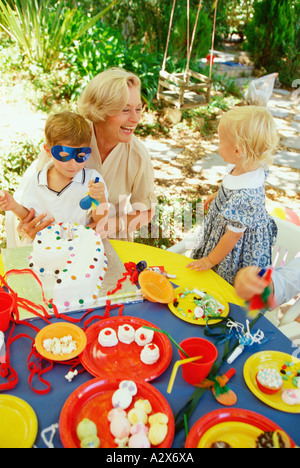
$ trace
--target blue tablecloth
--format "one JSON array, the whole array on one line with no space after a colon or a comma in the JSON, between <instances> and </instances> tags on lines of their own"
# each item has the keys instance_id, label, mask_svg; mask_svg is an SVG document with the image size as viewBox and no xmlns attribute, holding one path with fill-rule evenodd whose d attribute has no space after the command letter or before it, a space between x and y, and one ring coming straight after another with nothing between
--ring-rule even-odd
<instances>
[{"instance_id":1,"label":"blue tablecloth","mask_svg":"<svg viewBox=\"0 0 300 468\"><path fill-rule=\"evenodd\" d=\"M61 364L55 364L52 370L44 376L51 383L51 391L45 395L36 395L31 389L28 382L27 358L30 351L31 341L22 337L11 345L11 363L18 373L19 381L15 389L4 393L17 396L28 402L37 414L39 430L35 445L41 448L45 446L40 436L40 431L54 423L58 423L61 410L68 396L80 385L93 378L86 370L80 374L69 384L64 377L70 368ZM250 410L265 416L276 423L289 434L296 444L300 445L300 415L281 412L266 405L250 392L243 378L243 367L245 362L251 354L246 351L230 366L226 362L220 369L220 374L224 374L229 368L235 366L236 374L230 382L230 388L237 394L238 400L235 407ZM204 327L191 324L183 321L172 314L166 305L162 305L151 303L146 300L142 303L138 303L125 306L123 315L140 317L169 332L172 337L178 342L187 337L194 336L204 337ZM174 362L179 358L177 347L173 346L172 361L168 369L159 377L150 383L156 387L168 401L175 415L182 407L196 389L183 381L180 368L171 394L166 393ZM296 351L291 342L266 319L262 316L253 328L265 331L272 330L276 338L262 346L260 350L276 350L291 354ZM224 408L214 398L211 392L206 391L189 421L189 429L201 417L214 410ZM245 323L245 315L243 309L236 305L230 304L230 314L235 320ZM173 448L183 448L185 443L185 434L183 429L174 436ZM17 325L15 333L30 333L33 337L35 333L23 325ZM58 430L53 441L55 447L62 447ZM48 325L40 319L33 322L35 326L41 328ZM223 345L218 346L219 356L223 357ZM111 311L111 316L118 315L118 308ZM98 315L103 313L103 308L93 313ZM78 325L83 327L84 320ZM78 314L73 316L78 318Z\"/></svg>"}]
</instances>

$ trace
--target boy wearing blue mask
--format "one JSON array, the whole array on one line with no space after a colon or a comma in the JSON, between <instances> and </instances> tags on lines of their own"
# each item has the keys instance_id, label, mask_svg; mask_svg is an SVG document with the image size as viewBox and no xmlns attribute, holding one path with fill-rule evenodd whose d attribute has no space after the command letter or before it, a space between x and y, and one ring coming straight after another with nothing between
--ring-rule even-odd
<instances>
[{"instance_id":1,"label":"boy wearing blue mask","mask_svg":"<svg viewBox=\"0 0 300 468\"><path fill-rule=\"evenodd\" d=\"M89 123L82 117L75 113L66 111L55 114L46 119L45 136L46 142L43 146L49 157L49 161L42 171L36 173L28 179L19 202L7 191L0 191L0 211L11 211L22 221L28 214L32 207L35 211L36 216L45 213L57 223L69 222L85 225L92 221L97 222L107 215L108 209L107 199L108 195L105 183L102 177L96 170L85 168L85 164L91 153L90 143L92 132ZM88 193L97 202L87 210L80 208L80 202Z\"/></svg>"}]
</instances>

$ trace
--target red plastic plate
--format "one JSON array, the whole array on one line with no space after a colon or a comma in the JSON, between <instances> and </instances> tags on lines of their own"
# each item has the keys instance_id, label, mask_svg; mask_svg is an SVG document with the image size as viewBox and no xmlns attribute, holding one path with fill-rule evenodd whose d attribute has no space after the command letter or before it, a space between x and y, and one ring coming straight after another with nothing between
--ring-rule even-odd
<instances>
[{"instance_id":1,"label":"red plastic plate","mask_svg":"<svg viewBox=\"0 0 300 468\"><path fill-rule=\"evenodd\" d=\"M87 418L91 420L96 424L98 436L100 439L100 448L112 448L116 447L113 436L111 435L107 416L112 407L111 399L114 392L118 389L121 379L108 380L94 379L77 388L69 397L66 401L62 409L59 422L59 428L61 440L65 448L79 448L80 442L77 436L76 431L77 426L83 418ZM167 435L164 441L156 448L170 448L173 441L175 429L174 419L172 411L167 401L159 391L151 385L145 382L135 380L138 391L134 397L131 406L125 411L128 412L133 406L135 401L139 399L148 399L152 407L152 414L159 412L166 414L169 418Z\"/></svg>"},{"instance_id":2,"label":"red plastic plate","mask_svg":"<svg viewBox=\"0 0 300 468\"><path fill-rule=\"evenodd\" d=\"M158 361L151 365L147 365L142 362L140 358L140 354L143 348L134 342L130 344L125 344L120 342L115 346L109 348L101 346L98 342L98 336L100 331L106 327L113 328L117 333L119 325L130 324L133 328L137 329L144 325L155 328L159 328L149 322L138 318L125 316L123 317L113 317L102 320L89 327L86 331L87 339L87 344L83 352L80 357L81 362L85 369L95 377L108 378L113 375L125 380L134 379L149 381L153 380L164 372L170 364L172 356L172 346L167 336L161 333L155 332L153 342L160 348L160 356Z\"/></svg>"},{"instance_id":3,"label":"red plastic plate","mask_svg":"<svg viewBox=\"0 0 300 468\"><path fill-rule=\"evenodd\" d=\"M243 409L234 408L217 410L216 410L207 414L196 422L190 431L186 440L185 448L197 448L201 439L209 429L226 422L228 432L230 429L230 424L235 422L244 423L245 425L249 425L249 431L251 432L251 427L257 428L263 432L268 431L282 430L279 426L267 418L257 413ZM290 439L293 448L296 444Z\"/></svg>"}]
</instances>

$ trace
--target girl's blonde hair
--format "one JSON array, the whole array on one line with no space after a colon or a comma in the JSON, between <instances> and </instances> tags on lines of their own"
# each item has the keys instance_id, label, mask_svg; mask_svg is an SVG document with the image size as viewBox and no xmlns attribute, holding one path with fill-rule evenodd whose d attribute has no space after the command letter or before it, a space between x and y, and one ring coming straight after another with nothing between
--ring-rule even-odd
<instances>
[{"instance_id":1,"label":"girl's blonde hair","mask_svg":"<svg viewBox=\"0 0 300 468\"><path fill-rule=\"evenodd\" d=\"M73 146L78 146L82 144L89 145L92 137L92 130L90 125L81 115L68 111L63 111L49 116L46 122L45 129L45 137L47 144L51 147L64 141Z\"/></svg>"},{"instance_id":2,"label":"girl's blonde hair","mask_svg":"<svg viewBox=\"0 0 300 468\"><path fill-rule=\"evenodd\" d=\"M80 97L78 103L78 109L79 113L89 120L94 123L105 120L107 116L111 116L119 114L127 105L129 97L128 87L134 86L141 87L140 79L134 74L120 68L112 68L100 73L93 78L86 87Z\"/></svg>"},{"instance_id":3,"label":"girl's blonde hair","mask_svg":"<svg viewBox=\"0 0 300 468\"><path fill-rule=\"evenodd\" d=\"M272 165L275 151L279 142L279 138L274 120L268 110L262 107L254 106L243 106L241 107L236 107L224 114L220 120L220 126L227 131L227 134L231 136L235 144L244 157L244 166L257 163L262 166Z\"/></svg>"}]
</instances>

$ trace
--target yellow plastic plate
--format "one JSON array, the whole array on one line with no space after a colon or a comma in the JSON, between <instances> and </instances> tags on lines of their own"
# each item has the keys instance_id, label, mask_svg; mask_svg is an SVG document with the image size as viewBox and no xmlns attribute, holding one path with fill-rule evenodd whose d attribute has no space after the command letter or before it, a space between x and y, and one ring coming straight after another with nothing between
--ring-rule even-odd
<instances>
[{"instance_id":1,"label":"yellow plastic plate","mask_svg":"<svg viewBox=\"0 0 300 468\"><path fill-rule=\"evenodd\" d=\"M36 414L30 405L22 399L9 395L0 395L0 448L31 448L35 441L38 428L38 424Z\"/></svg>"},{"instance_id":2,"label":"yellow plastic plate","mask_svg":"<svg viewBox=\"0 0 300 468\"><path fill-rule=\"evenodd\" d=\"M195 289L201 291L203 291L212 296L225 307L220 313L221 317L226 317L229 312L229 305L219 293L209 288L196 286L198 287L180 287L175 289L175 297L174 301L168 304L169 308L174 315L183 320L189 323L197 325L205 325L207 321L203 318L195 318L194 311L197 306L194 302L194 296L197 297L197 293L193 294L189 293L185 295L186 291L191 291ZM217 320L210 319L209 324L217 323L221 320L215 319ZM176 307L174 304L175 301L179 303ZM182 293L185 297L181 297Z\"/></svg>"},{"instance_id":3,"label":"yellow plastic plate","mask_svg":"<svg viewBox=\"0 0 300 468\"><path fill-rule=\"evenodd\" d=\"M284 363L289 362L294 365L286 369L295 372L300 369L300 361L292 356L291 355L276 351L262 351L251 356L245 363L243 372L245 381L251 392L258 398L266 404L271 407L284 412L293 413L300 413L300 404L294 405L295 406L288 405L282 401L281 395L281 391L273 395L269 395L263 392L259 389L255 378L258 371L262 368L270 367L276 369L279 373ZM283 389L291 388L296 389L292 382L292 377L289 377L287 381L284 380L284 384Z\"/></svg>"},{"instance_id":4,"label":"yellow plastic plate","mask_svg":"<svg viewBox=\"0 0 300 468\"><path fill-rule=\"evenodd\" d=\"M217 441L222 441L227 443L233 448L256 448L256 440L262 432L259 428L247 423L230 421L218 424L207 431L201 439L198 444L198 448L210 448L213 443Z\"/></svg>"}]
</instances>

